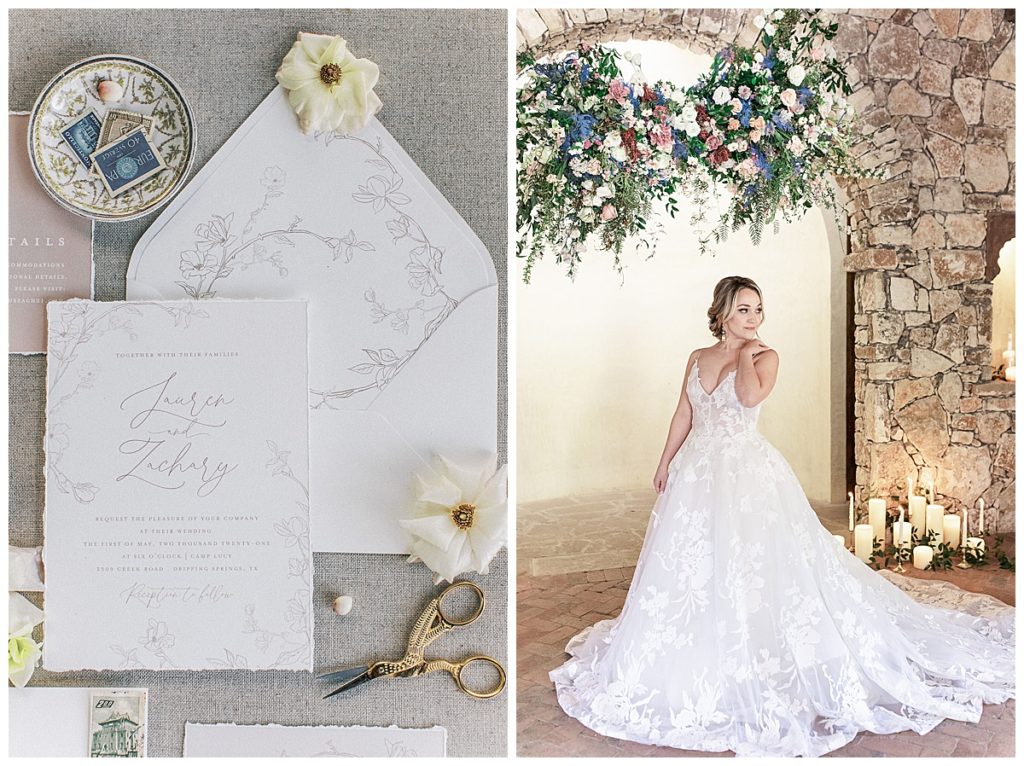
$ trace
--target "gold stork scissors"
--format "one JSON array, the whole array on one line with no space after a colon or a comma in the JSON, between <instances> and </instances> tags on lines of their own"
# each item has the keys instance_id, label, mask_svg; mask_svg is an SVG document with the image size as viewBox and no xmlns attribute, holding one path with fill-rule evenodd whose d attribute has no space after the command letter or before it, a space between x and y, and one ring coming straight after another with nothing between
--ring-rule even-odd
<instances>
[{"instance_id":1,"label":"gold stork scissors","mask_svg":"<svg viewBox=\"0 0 1024 766\"><path fill-rule=\"evenodd\" d=\"M368 680L384 677L410 677L436 671L446 671L451 674L459 689L470 696L482 699L494 697L502 691L506 683L505 670L498 661L488 656L478 655L456 662L439 659L429 660L424 657L424 649L440 636L454 628L471 624L482 614L485 602L483 591L474 583L467 581L459 581L450 585L438 596L432 599L416 621L410 633L405 656L399 661L379 661L365 666L355 667L322 675L317 679L333 683L340 683L339 687L325 695L325 699L359 685ZM446 615L444 611L444 599L455 591L466 588L472 590L479 599L476 608L468 618L458 620ZM498 672L498 680L494 688L480 692L469 687L463 682L462 673L472 663L490 664Z\"/></svg>"}]
</instances>

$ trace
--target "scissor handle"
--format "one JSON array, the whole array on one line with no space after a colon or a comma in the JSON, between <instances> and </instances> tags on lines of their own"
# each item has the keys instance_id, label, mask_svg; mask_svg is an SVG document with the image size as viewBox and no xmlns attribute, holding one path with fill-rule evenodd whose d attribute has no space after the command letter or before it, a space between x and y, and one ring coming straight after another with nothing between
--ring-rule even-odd
<instances>
[{"instance_id":1,"label":"scissor handle","mask_svg":"<svg viewBox=\"0 0 1024 766\"><path fill-rule=\"evenodd\" d=\"M451 674L459 689L468 695L480 699L487 699L498 695L504 688L506 684L506 674L504 669L498 661L488 656L476 655L455 663L445 660L431 660L424 663L411 674L417 674L439 671L446 671ZM484 691L478 691L466 685L462 678L462 674L466 667L475 662L481 662L491 665L496 671L498 675L498 681L494 688Z\"/></svg>"},{"instance_id":2,"label":"scissor handle","mask_svg":"<svg viewBox=\"0 0 1024 766\"><path fill-rule=\"evenodd\" d=\"M471 623L481 616L485 605L485 597L481 587L470 581L465 580L452 583L438 596L436 608L442 623L451 626L463 626ZM462 588L468 588L474 592L478 598L478 605L468 618L461 620L454 619L444 612L444 600L450 594Z\"/></svg>"}]
</instances>

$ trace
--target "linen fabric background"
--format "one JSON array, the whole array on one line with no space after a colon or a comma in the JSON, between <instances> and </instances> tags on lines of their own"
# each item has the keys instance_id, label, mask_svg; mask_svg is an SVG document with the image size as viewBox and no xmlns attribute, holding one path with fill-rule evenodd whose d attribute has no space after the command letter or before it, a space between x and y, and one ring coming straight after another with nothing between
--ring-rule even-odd
<instances>
[{"instance_id":1,"label":"linen fabric background","mask_svg":"<svg viewBox=\"0 0 1024 766\"><path fill-rule=\"evenodd\" d=\"M9 110L28 111L49 79L72 62L101 53L129 53L154 63L173 77L189 100L197 122L195 174L275 86L274 73L299 31L342 35L356 56L373 59L382 71L376 90L385 105L377 116L483 241L495 262L499 287L498 423L500 461L506 461L507 384L506 197L506 84L507 16L504 10L13 10L9 12ZM49 673L39 669L32 686L137 686L150 688L148 755L181 755L186 721L209 723L446 726L449 755L507 755L507 691L494 700L475 700L459 692L448 674L374 683L345 696L322 700L325 689L308 673L261 671L141 671ZM314 555L315 669L317 673L402 654L411 623L437 590L424 566L407 564L402 556L319 554ZM42 545L46 356L9 356L10 457L9 534L12 546ZM489 597L480 620L439 640L427 653L454 659L476 653L491 654L507 666L507 557L502 551L486 576L472 576ZM125 274L134 245L159 212L133 222L97 223L94 238L96 300L123 300ZM331 612L332 599L339 594L353 595L355 608L341 619Z\"/></svg>"}]
</instances>

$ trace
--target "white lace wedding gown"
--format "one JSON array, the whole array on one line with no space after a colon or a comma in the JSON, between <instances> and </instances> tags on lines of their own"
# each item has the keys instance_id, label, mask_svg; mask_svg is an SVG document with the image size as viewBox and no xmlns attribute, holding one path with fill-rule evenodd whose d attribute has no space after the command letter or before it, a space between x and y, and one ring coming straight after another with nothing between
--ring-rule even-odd
<instances>
[{"instance_id":1,"label":"white lace wedding gown","mask_svg":"<svg viewBox=\"0 0 1024 766\"><path fill-rule=\"evenodd\" d=\"M701 751L733 750L739 755L817 756L841 747L862 730L885 734L910 729L924 735L945 718L977 722L984 703L1000 703L1014 696L1014 610L993 598L967 592L949 584L876 572L839 546L817 518L787 462L755 429L759 408L746 408L738 401L732 372L711 395L703 391L695 363L686 385L694 416L691 432L670 465L666 490L656 502L626 602L619 617L597 623L570 640L567 650L573 657L550 674L563 710L599 734L640 742Z\"/></svg>"}]
</instances>

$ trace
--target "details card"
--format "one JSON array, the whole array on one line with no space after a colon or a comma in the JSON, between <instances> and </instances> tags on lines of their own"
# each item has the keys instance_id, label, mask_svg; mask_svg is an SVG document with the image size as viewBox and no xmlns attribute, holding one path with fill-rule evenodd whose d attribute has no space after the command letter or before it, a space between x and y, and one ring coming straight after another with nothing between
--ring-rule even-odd
<instances>
[{"instance_id":1,"label":"details card","mask_svg":"<svg viewBox=\"0 0 1024 766\"><path fill-rule=\"evenodd\" d=\"M92 223L67 211L49 197L33 175L27 149L28 115L10 114L9 122L9 351L13 353L43 353L46 349L46 327L45 306L48 301L92 297Z\"/></svg>"},{"instance_id":2,"label":"details card","mask_svg":"<svg viewBox=\"0 0 1024 766\"><path fill-rule=\"evenodd\" d=\"M308 516L306 303L291 301L96 302L79 300L50 303L47 399L45 546L47 611L43 664L48 669L312 669L311 569Z\"/></svg>"}]
</instances>

